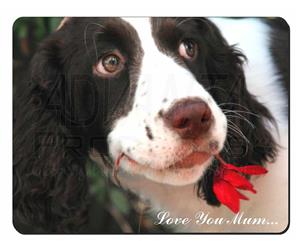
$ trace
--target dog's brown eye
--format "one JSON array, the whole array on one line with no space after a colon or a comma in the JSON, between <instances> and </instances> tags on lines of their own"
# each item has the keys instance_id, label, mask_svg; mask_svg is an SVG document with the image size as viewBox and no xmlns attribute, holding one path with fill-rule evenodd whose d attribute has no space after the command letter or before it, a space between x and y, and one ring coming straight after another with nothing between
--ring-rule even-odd
<instances>
[{"instance_id":1,"label":"dog's brown eye","mask_svg":"<svg viewBox=\"0 0 300 250\"><path fill-rule=\"evenodd\" d=\"M110 55L106 56L102 61L102 64L105 70L111 73L112 73L118 70L120 65L120 58L118 56L114 55Z\"/></svg>"},{"instance_id":2,"label":"dog's brown eye","mask_svg":"<svg viewBox=\"0 0 300 250\"><path fill-rule=\"evenodd\" d=\"M190 40L183 40L180 44L178 49L180 56L181 56L186 59L192 59L196 56L198 47L197 48L197 44L194 41Z\"/></svg>"},{"instance_id":3,"label":"dog's brown eye","mask_svg":"<svg viewBox=\"0 0 300 250\"><path fill-rule=\"evenodd\" d=\"M121 54L117 51L116 51L113 53L108 54L101 58L101 59L95 67L96 73L100 75L101 76L107 77L116 75L119 72L123 69L125 61Z\"/></svg>"}]
</instances>

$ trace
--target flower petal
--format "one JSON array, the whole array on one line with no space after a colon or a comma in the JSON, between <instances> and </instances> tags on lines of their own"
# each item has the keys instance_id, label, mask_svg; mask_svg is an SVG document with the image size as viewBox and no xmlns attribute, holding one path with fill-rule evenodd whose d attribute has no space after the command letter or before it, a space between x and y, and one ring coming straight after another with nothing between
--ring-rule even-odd
<instances>
[{"instance_id":1,"label":"flower petal","mask_svg":"<svg viewBox=\"0 0 300 250\"><path fill-rule=\"evenodd\" d=\"M229 169L234 170L241 173L246 174L253 175L257 175L266 174L268 172L264 167L257 165L249 165L245 166L237 167L231 164L223 164L223 166L225 169Z\"/></svg>"},{"instance_id":2,"label":"flower petal","mask_svg":"<svg viewBox=\"0 0 300 250\"><path fill-rule=\"evenodd\" d=\"M244 173L242 174L257 175L266 174L268 171L264 167L257 165L249 165L247 166L239 167L239 172Z\"/></svg>"},{"instance_id":3,"label":"flower petal","mask_svg":"<svg viewBox=\"0 0 300 250\"><path fill-rule=\"evenodd\" d=\"M240 205L239 202L240 196L233 186L227 182L218 177L215 177L214 179L213 190L217 198L220 202L221 203L228 207L229 209L235 213L239 212Z\"/></svg>"},{"instance_id":4,"label":"flower petal","mask_svg":"<svg viewBox=\"0 0 300 250\"><path fill-rule=\"evenodd\" d=\"M243 194L236 190L239 195L239 198L243 200L249 200L249 198Z\"/></svg>"},{"instance_id":5,"label":"flower petal","mask_svg":"<svg viewBox=\"0 0 300 250\"><path fill-rule=\"evenodd\" d=\"M226 181L231 184L235 187L240 188L238 189L248 190L254 193L256 193L256 191L254 189L252 184L243 176L236 172L232 170L226 169L224 169L222 178Z\"/></svg>"}]
</instances>

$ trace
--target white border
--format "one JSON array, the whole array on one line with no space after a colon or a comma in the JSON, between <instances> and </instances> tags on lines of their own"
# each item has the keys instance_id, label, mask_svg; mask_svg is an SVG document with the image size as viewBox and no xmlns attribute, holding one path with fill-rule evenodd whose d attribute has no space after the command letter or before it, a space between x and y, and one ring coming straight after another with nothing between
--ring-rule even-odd
<instances>
[{"instance_id":1,"label":"white border","mask_svg":"<svg viewBox=\"0 0 300 250\"><path fill-rule=\"evenodd\" d=\"M0 48L1 52L0 77L0 98L1 118L0 141L1 145L0 152L1 156L0 173L0 242L2 249L52 249L56 248L61 249L104 249L108 248L117 249L148 249L152 248L162 249L166 248L187 249L205 248L216 249L262 249L284 249L292 248L293 243L299 238L300 218L299 194L300 188L300 163L297 163L296 157L299 146L296 142L299 137L299 110L296 111L298 105L297 98L300 92L299 70L300 64L296 61L299 56L299 29L297 0L293 4L281 0L279 5L275 0L271 1L254 0L244 1L234 1L230 0L218 1L213 0L203 1L199 0L193 1L147 1L111 0L109 4L102 0L94 1L66 1L52 0L47 2L28 0L20 2L12 0L8 2L2 0L0 18L0 35L1 39ZM291 27L291 108L291 131L291 218L290 229L283 235L185 235L170 235L166 236L158 235L130 236L68 235L64 236L56 235L48 235L38 236L34 235L26 236L21 235L15 231L12 225L12 104L12 26L15 19L21 16L64 16L70 16L198 16L279 16L284 17ZM273 188L277 188L275 182Z\"/></svg>"}]
</instances>

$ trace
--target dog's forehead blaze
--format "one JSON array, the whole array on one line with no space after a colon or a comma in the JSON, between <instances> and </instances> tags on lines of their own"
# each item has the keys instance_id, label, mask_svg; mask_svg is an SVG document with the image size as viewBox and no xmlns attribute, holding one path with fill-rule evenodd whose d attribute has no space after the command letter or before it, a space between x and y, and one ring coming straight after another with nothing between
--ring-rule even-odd
<instances>
[{"instance_id":1,"label":"dog's forehead blaze","mask_svg":"<svg viewBox=\"0 0 300 250\"><path fill-rule=\"evenodd\" d=\"M154 39L152 35L152 28L151 19L149 18L129 18L125 17L121 19L123 20L131 26L137 33L141 42L142 47L145 53L152 51L151 52L158 50L157 49Z\"/></svg>"},{"instance_id":2,"label":"dog's forehead blaze","mask_svg":"<svg viewBox=\"0 0 300 250\"><path fill-rule=\"evenodd\" d=\"M161 41L167 38L173 39L176 45L176 38L174 31L176 29L177 25L176 19L172 18L144 17L135 18L131 18L123 17L125 18L120 18L131 26L137 33L141 42L143 48L145 52L152 53L161 52L159 53L167 55L170 53L166 53L164 46L162 46Z\"/></svg>"}]
</instances>

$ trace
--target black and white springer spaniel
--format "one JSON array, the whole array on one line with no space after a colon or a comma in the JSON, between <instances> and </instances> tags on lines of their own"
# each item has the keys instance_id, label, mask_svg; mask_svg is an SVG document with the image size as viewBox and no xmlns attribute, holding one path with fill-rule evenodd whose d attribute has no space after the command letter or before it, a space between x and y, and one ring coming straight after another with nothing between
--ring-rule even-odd
<instances>
[{"instance_id":1,"label":"black and white springer spaniel","mask_svg":"<svg viewBox=\"0 0 300 250\"><path fill-rule=\"evenodd\" d=\"M225 161L237 166L252 165L263 165L269 172L262 177L250 177L258 193L248 196L249 201L242 201L240 210L245 216L253 218L269 218L269 225L224 224L220 225L200 225L191 224L175 228L179 231L196 232L282 232L288 225L288 102L289 80L289 29L282 19L236 18L65 18L57 30L41 43L32 61L30 72L30 81L19 88L14 99L14 224L22 223L41 228L46 232L65 232L68 224L79 225L84 224L88 187L85 166L86 161L90 159L108 168L113 179L124 189L129 190L151 205L154 218L159 211L168 211L170 217L191 217L198 211L203 211L211 217L231 218L234 214L217 199L212 187L214 177L220 165L215 156L220 155Z\"/></svg>"}]
</instances>

